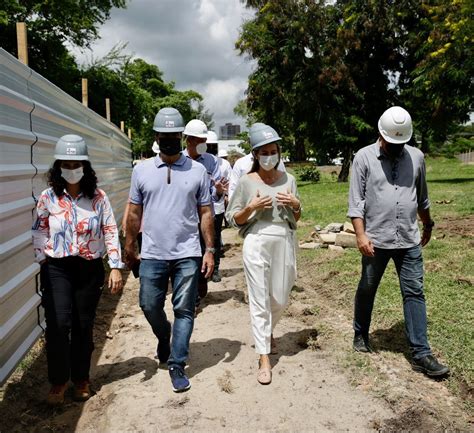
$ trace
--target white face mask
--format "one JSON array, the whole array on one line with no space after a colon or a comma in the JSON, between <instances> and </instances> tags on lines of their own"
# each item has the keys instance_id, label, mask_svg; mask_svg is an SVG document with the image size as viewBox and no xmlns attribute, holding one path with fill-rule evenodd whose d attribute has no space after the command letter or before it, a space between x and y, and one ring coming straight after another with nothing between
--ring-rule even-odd
<instances>
[{"instance_id":1,"label":"white face mask","mask_svg":"<svg viewBox=\"0 0 474 433\"><path fill-rule=\"evenodd\" d=\"M196 152L201 155L205 153L206 153L207 149L207 143L205 142L201 143L199 143L196 147Z\"/></svg>"},{"instance_id":2,"label":"white face mask","mask_svg":"<svg viewBox=\"0 0 474 433\"><path fill-rule=\"evenodd\" d=\"M75 184L79 183L83 176L83 167L79 167L76 169L71 170L67 169L61 168L61 173L62 177L66 180L67 183L71 184Z\"/></svg>"},{"instance_id":3,"label":"white face mask","mask_svg":"<svg viewBox=\"0 0 474 433\"><path fill-rule=\"evenodd\" d=\"M263 169L268 171L273 169L275 167L279 160L279 155L277 154L273 154L275 155L267 155L269 156L264 155L260 155L258 158L260 165Z\"/></svg>"}]
</instances>

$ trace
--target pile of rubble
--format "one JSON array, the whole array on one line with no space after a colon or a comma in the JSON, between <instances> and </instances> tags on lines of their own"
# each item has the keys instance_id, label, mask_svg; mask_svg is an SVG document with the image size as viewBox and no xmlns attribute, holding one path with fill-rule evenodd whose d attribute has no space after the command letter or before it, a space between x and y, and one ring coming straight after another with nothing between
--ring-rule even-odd
<instances>
[{"instance_id":1,"label":"pile of rubble","mask_svg":"<svg viewBox=\"0 0 474 433\"><path fill-rule=\"evenodd\" d=\"M352 224L348 222L343 223L332 223L328 225L323 229L319 226L315 226L315 230L310 235L310 240L302 242L300 245L300 249L307 249L328 248L328 249L341 251L345 248L357 248L357 243L354 228Z\"/></svg>"}]
</instances>

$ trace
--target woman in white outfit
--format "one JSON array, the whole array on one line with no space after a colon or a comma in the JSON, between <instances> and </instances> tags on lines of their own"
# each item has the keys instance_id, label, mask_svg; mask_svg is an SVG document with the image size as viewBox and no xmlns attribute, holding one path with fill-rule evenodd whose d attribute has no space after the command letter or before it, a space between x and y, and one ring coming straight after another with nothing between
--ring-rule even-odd
<instances>
[{"instance_id":1,"label":"woman in white outfit","mask_svg":"<svg viewBox=\"0 0 474 433\"><path fill-rule=\"evenodd\" d=\"M280 161L281 154L278 142L280 138L274 129L262 123L256 123L251 127L249 132L254 160L253 166L249 173L241 177L228 206L226 217L232 224L240 229L239 234L244 237L243 254L244 269L248 288L251 319L256 351L260 355L257 379L261 384L270 384L272 379L270 357L273 331L287 305L290 292L296 278L295 233L297 222L301 214L301 204L298 196L295 178L290 174L276 169Z\"/></svg>"}]
</instances>

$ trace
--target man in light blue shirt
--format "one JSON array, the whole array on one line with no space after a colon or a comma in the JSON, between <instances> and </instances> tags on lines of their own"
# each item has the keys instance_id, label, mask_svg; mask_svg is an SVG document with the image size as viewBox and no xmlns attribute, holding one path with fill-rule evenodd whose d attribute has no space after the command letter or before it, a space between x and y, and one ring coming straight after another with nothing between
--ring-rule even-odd
<instances>
[{"instance_id":1,"label":"man in light blue shirt","mask_svg":"<svg viewBox=\"0 0 474 433\"><path fill-rule=\"evenodd\" d=\"M164 108L157 113L154 123L155 138L159 145L160 153L154 158L145 161L135 167L132 176L129 200L130 206L127 226L125 250L127 263L131 269L139 259L136 250L136 239L142 221L142 243L139 272L140 278L140 305L158 340L157 355L160 362L167 362L174 392L186 391L191 385L184 371L189 352L189 343L193 327L198 278L202 272L207 278L212 274L214 266L214 234L209 177L204 167L183 155L181 151L181 136L184 129L183 119L178 111L173 108ZM169 278L173 286L172 302L175 319L172 330L164 309ZM199 236L200 228L205 246L204 256L202 253Z\"/></svg>"},{"instance_id":2,"label":"man in light blue shirt","mask_svg":"<svg viewBox=\"0 0 474 433\"><path fill-rule=\"evenodd\" d=\"M352 168L349 197L349 208L348 215L352 220L356 234L358 247L362 255L362 273L355 297L353 349L360 352L370 352L369 331L373 306L376 292L389 260L393 259L398 274L403 300L406 333L412 354L412 368L435 378L449 373L449 368L439 363L432 354L427 337L427 322L423 283L423 270L422 247L429 242L434 224L430 216L424 157L421 151L406 144L412 138L412 122L409 113L401 107L391 107L383 113L378 123L379 139L376 143L363 148L355 155ZM423 224L423 233L420 237L417 219L417 213Z\"/></svg>"}]
</instances>

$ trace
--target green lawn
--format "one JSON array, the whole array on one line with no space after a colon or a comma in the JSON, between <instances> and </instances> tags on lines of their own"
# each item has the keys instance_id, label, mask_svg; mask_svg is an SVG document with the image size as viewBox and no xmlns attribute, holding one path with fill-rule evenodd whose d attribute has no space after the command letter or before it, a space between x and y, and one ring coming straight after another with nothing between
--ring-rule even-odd
<instances>
[{"instance_id":1,"label":"green lawn","mask_svg":"<svg viewBox=\"0 0 474 433\"><path fill-rule=\"evenodd\" d=\"M468 394L474 384L474 294L472 285L474 281L474 226L474 165L463 165L455 159L427 158L427 174L432 216L436 222L432 240L424 250L425 272L425 290L427 302L430 341L435 353L448 363L453 373L449 381L451 388L462 395ZM299 190L303 204L302 226L299 230L300 239L307 237L315 223L323 227L330 222L342 222L346 221L348 183L336 183L332 177L324 174L320 183L299 182ZM394 267L392 263L387 270L380 286L373 315L372 335L387 346L387 350L406 351L406 345L403 338L392 341L390 335L403 335L403 319L401 298ZM348 250L334 261L319 263L318 274L335 269L339 271L332 282L344 299L342 304L348 317L352 317L353 298L360 273L360 255L357 250ZM307 268L324 254L326 250L300 251L300 269Z\"/></svg>"}]
</instances>

